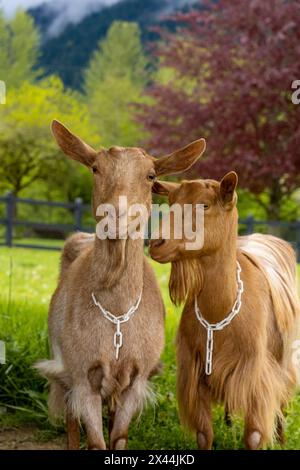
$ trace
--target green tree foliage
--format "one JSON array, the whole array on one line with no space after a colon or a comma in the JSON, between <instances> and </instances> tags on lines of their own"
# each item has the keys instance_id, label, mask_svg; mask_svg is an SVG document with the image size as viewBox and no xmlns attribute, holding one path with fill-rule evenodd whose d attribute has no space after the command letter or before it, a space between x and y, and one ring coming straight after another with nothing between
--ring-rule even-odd
<instances>
[{"instance_id":1,"label":"green tree foliage","mask_svg":"<svg viewBox=\"0 0 300 470\"><path fill-rule=\"evenodd\" d=\"M170 148L181 145L204 135L208 141L208 158L204 158L193 170L191 177L198 176L219 179L230 169L238 172L239 186L255 195L257 203L271 221L284 217L297 217L297 203L292 200L295 191L300 187L299 109L291 101L291 83L299 78L300 70L298 57L300 11L298 2L279 0L270 0L245 2L241 0L206 0L204 10L198 9L177 16L178 27L175 34L165 30L157 50L157 55L162 65L168 68L147 92L153 100L150 106L142 106L141 117L150 136L149 146L160 152L168 152ZM173 76L165 77L169 69L173 70Z\"/></svg>"},{"instance_id":2,"label":"green tree foliage","mask_svg":"<svg viewBox=\"0 0 300 470\"><path fill-rule=\"evenodd\" d=\"M13 19L7 20L0 11L0 79L6 81L7 91L6 104L0 107L0 190L12 190L15 195L25 194L40 198L72 200L82 194L87 201L89 192L88 172L66 158L58 149L50 134L50 123L55 118L59 119L92 144L98 144L98 138L92 130L88 117L87 109L78 93L71 91L65 90L61 80L53 76L37 82L39 72L36 66L39 53L39 35L30 16L19 10Z\"/></svg>"},{"instance_id":3,"label":"green tree foliage","mask_svg":"<svg viewBox=\"0 0 300 470\"><path fill-rule=\"evenodd\" d=\"M134 120L133 104L142 102L141 96L146 84L147 77L146 72L147 62L140 39L140 29L137 24L125 22L114 22L107 35L106 39L102 41L94 54L86 71L84 88L87 99L87 103L91 117L102 137L102 142L105 146L116 145L132 146L141 140L142 132L140 125Z\"/></svg>"},{"instance_id":4,"label":"green tree foliage","mask_svg":"<svg viewBox=\"0 0 300 470\"><path fill-rule=\"evenodd\" d=\"M17 87L25 80L31 83L38 75L39 71L34 68L38 58L39 50L39 35L37 30L34 25L34 22L31 16L21 11L17 12L14 18L10 20L5 19L2 12L0 10L0 79L6 82L7 89Z\"/></svg>"},{"instance_id":5,"label":"green tree foliage","mask_svg":"<svg viewBox=\"0 0 300 470\"><path fill-rule=\"evenodd\" d=\"M53 118L57 118L63 122L91 143L97 143L97 136L92 133L85 106L79 101L77 95L73 92L64 90L62 82L57 77L50 77L37 84L23 83L20 87L8 92L6 105L0 108L0 179L2 186L13 191L16 196L26 188L39 181L43 181L46 189L40 191L45 194L47 187L59 189L64 198L71 198L77 195L73 186L75 181L78 189L78 172L80 167L63 156L50 134L50 124Z\"/></svg>"}]
</instances>

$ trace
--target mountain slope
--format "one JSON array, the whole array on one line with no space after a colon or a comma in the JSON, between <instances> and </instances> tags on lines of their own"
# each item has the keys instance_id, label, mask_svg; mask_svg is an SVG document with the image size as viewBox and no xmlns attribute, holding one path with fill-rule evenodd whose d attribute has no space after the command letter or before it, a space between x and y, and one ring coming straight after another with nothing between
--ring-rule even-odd
<instances>
[{"instance_id":1,"label":"mountain slope","mask_svg":"<svg viewBox=\"0 0 300 470\"><path fill-rule=\"evenodd\" d=\"M48 39L45 33L53 19L53 14L46 5L29 10L42 34L43 41L40 62L39 66L42 67L46 75L53 73L58 74L62 79L66 85L75 88L80 88L82 81L82 72L89 60L93 51L97 46L99 40L105 36L112 22L116 20L129 21L133 21L139 23L142 31L142 38L144 42L155 39L155 35L150 29L155 24L164 22L164 15L169 13L177 7L182 7L186 2L191 3L192 0L124 0L109 7L104 8L100 11L87 16L78 24L69 24L59 36Z\"/></svg>"}]
</instances>

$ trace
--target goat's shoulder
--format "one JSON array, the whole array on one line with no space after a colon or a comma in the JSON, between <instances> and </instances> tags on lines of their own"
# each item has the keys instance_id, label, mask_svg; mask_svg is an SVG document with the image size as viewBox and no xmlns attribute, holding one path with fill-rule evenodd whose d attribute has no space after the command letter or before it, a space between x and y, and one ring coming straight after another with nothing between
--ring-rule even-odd
<instances>
[{"instance_id":1,"label":"goat's shoulder","mask_svg":"<svg viewBox=\"0 0 300 470\"><path fill-rule=\"evenodd\" d=\"M72 235L66 240L62 253L61 258L61 275L62 277L75 260L84 253L91 250L94 244L95 236L87 233L79 232Z\"/></svg>"}]
</instances>

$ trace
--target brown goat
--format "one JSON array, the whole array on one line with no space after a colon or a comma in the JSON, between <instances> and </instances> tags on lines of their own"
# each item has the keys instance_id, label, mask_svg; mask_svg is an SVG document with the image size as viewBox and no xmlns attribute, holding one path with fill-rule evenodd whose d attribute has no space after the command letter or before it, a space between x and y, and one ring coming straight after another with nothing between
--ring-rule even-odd
<instances>
[{"instance_id":1,"label":"brown goat","mask_svg":"<svg viewBox=\"0 0 300 470\"><path fill-rule=\"evenodd\" d=\"M294 251L288 243L273 236L257 234L237 238L238 219L236 189L237 175L232 171L219 182L212 180L185 181L180 184L156 181L154 189L157 193L168 196L170 204L204 204L204 242L202 248L196 251L186 250L185 237L179 240L171 236L171 240L151 240L150 255L162 264L171 261L172 265L169 287L171 297L174 303L186 302L184 307L177 337L177 391L182 422L197 434L197 444L200 449L211 449L213 441L211 406L212 402L224 403L227 414L242 413L245 420L244 440L247 449L256 449L273 442L276 437L283 443L283 410L296 387L296 372L292 360L292 343L298 333L300 310L296 284L296 263ZM241 277L244 287L240 311L224 329L214 332L213 361L211 375L207 370L207 331L197 318L195 298L205 320L211 324L218 323L227 317L237 299L237 260L241 268Z\"/></svg>"},{"instance_id":2,"label":"brown goat","mask_svg":"<svg viewBox=\"0 0 300 470\"><path fill-rule=\"evenodd\" d=\"M60 281L51 301L49 316L49 330L52 359L40 362L36 366L40 372L50 380L49 408L52 415L66 414L68 449L79 449L79 420L83 422L87 433L88 447L92 449L106 449L102 426L102 409L104 402L108 405L111 417L110 428L110 449L122 449L126 448L128 430L132 417L141 409L150 391L147 379L157 370L164 343L164 306L154 274L144 254L142 239L123 238L103 239L85 234L76 234L67 241L62 257ZM93 174L93 213L97 222L102 219L96 214L99 204L109 203L115 206L119 223L125 216L128 225L128 213L118 212L118 196L126 196L129 206L135 203L144 204L149 214L151 207L151 192L156 175L175 173L187 169L200 157L205 147L205 141L201 139L178 151L159 159L152 158L143 149L114 147L108 150L95 151L55 120L51 128L58 144L67 155L87 166ZM117 327L103 316L93 301L92 295L117 318L127 311L141 299L133 318L121 325L124 341L118 358L115 353L114 336Z\"/></svg>"}]
</instances>

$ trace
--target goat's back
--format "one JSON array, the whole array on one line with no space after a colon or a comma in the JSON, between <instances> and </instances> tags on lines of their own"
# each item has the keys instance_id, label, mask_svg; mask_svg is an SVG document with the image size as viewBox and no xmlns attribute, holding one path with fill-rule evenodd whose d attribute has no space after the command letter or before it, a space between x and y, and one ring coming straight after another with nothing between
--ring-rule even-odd
<instances>
[{"instance_id":1,"label":"goat's back","mask_svg":"<svg viewBox=\"0 0 300 470\"><path fill-rule=\"evenodd\" d=\"M281 334L293 330L299 321L300 315L300 305L297 290L297 268L295 252L289 243L272 235L256 234L246 236L238 237L238 247L265 275L270 289L276 320Z\"/></svg>"}]
</instances>

